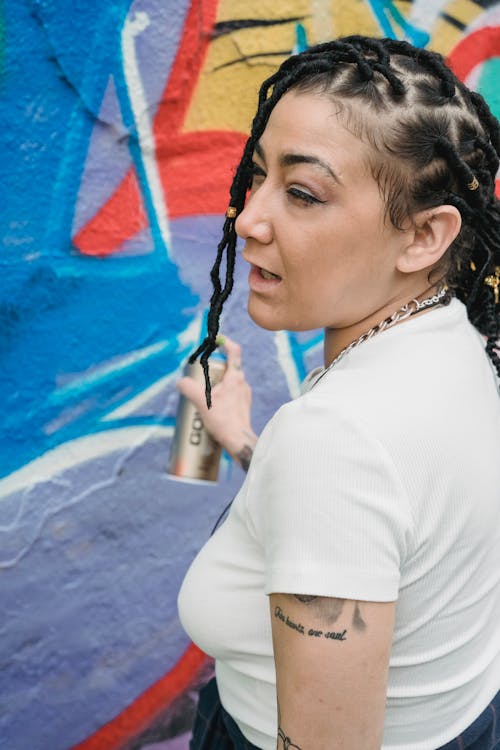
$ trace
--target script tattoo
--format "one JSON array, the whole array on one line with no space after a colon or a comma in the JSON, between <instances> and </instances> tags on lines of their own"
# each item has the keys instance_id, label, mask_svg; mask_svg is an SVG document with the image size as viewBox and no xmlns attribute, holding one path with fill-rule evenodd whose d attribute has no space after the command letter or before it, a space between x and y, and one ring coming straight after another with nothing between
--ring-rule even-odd
<instances>
[{"instance_id":1,"label":"script tattoo","mask_svg":"<svg viewBox=\"0 0 500 750\"><path fill-rule=\"evenodd\" d=\"M343 641L347 640L346 636L347 630L339 631L333 631L329 630L325 631L314 628L306 628L302 623L298 623L291 619L283 610L280 606L276 606L274 610L274 617L291 629L302 635L315 638L323 638L333 640Z\"/></svg>"},{"instance_id":2,"label":"script tattoo","mask_svg":"<svg viewBox=\"0 0 500 750\"><path fill-rule=\"evenodd\" d=\"M249 468L253 454L253 449L249 445L245 444L241 450L236 454L236 458L242 469L247 473Z\"/></svg>"}]
</instances>

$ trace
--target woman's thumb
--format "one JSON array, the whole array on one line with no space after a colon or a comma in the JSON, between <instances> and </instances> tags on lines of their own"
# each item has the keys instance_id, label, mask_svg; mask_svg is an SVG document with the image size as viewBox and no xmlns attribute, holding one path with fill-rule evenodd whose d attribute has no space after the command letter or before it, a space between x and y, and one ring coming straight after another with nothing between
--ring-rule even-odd
<instances>
[{"instance_id":1,"label":"woman's thumb","mask_svg":"<svg viewBox=\"0 0 500 750\"><path fill-rule=\"evenodd\" d=\"M202 409L205 404L205 400L203 386L190 377L183 377L176 382L176 386L180 393L194 403L194 404L199 410Z\"/></svg>"}]
</instances>

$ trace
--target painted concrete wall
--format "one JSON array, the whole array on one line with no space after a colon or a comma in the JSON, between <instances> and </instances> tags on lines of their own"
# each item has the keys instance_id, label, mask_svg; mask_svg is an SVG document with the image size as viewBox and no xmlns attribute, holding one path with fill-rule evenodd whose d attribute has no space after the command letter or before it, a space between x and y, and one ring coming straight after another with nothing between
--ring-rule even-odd
<instances>
[{"instance_id":1,"label":"painted concrete wall","mask_svg":"<svg viewBox=\"0 0 500 750\"><path fill-rule=\"evenodd\" d=\"M0 280L0 391L2 398L0 469L0 746L14 750L117 750L121 748L186 750L196 687L211 667L183 633L176 615L176 593L189 562L208 535L216 517L241 483L242 472L225 460L218 486L194 486L173 481L165 472L177 401L173 384L200 335L201 318L209 296L208 272L227 200L228 184L242 148L259 83L288 53L334 35L364 33L402 37L448 54L460 75L484 93L499 116L500 3L468 0L418 0L395 3L384 0L89 0L0 0L0 182L2 186ZM294 394L307 368L319 361L321 336L263 333L246 319L245 269L239 264L236 287L225 314L223 329L244 344L246 369L255 392L254 423L259 430L278 405Z\"/></svg>"}]
</instances>

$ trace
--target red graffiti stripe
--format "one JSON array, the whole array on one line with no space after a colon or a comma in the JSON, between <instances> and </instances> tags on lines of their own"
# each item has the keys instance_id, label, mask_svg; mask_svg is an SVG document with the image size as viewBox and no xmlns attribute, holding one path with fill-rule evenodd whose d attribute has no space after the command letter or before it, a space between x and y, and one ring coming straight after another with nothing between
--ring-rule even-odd
<instances>
[{"instance_id":1,"label":"red graffiti stripe","mask_svg":"<svg viewBox=\"0 0 500 750\"><path fill-rule=\"evenodd\" d=\"M480 64L492 58L500 56L500 27L487 26L471 33L462 39L449 54L447 61L450 66L460 80L465 81L475 67ZM496 193L500 198L500 180L496 179Z\"/></svg>"},{"instance_id":2,"label":"red graffiti stripe","mask_svg":"<svg viewBox=\"0 0 500 750\"><path fill-rule=\"evenodd\" d=\"M448 57L447 62L460 80L465 81L475 66L500 55L500 27L494 27L488 26L471 33L462 39L451 52Z\"/></svg>"},{"instance_id":3,"label":"red graffiti stripe","mask_svg":"<svg viewBox=\"0 0 500 750\"><path fill-rule=\"evenodd\" d=\"M204 131L171 138L168 145L157 147L161 179L167 203L169 218L224 213L228 202L229 188L235 168L242 154L245 136L227 131ZM105 256L119 250L122 244L148 225L135 172L130 169L121 184L96 215L74 236L73 243L85 255Z\"/></svg>"},{"instance_id":4,"label":"red graffiti stripe","mask_svg":"<svg viewBox=\"0 0 500 750\"><path fill-rule=\"evenodd\" d=\"M224 213L228 200L228 191L234 169L240 158L245 140L244 134L227 131L206 131L182 133L181 129L204 62L216 16L218 0L193 0L186 19L181 41L153 126L158 167L170 217ZM135 172L131 169L114 193L95 215L74 237L73 243L83 254L104 256L119 250L122 244L148 225Z\"/></svg>"},{"instance_id":5,"label":"red graffiti stripe","mask_svg":"<svg viewBox=\"0 0 500 750\"><path fill-rule=\"evenodd\" d=\"M149 688L122 712L117 716L84 741L74 746L69 750L119 750L124 747L125 743L138 736L151 725L154 720L164 712L177 696L186 690L194 681L197 676L207 663L208 657L192 643L179 661L170 672Z\"/></svg>"}]
</instances>

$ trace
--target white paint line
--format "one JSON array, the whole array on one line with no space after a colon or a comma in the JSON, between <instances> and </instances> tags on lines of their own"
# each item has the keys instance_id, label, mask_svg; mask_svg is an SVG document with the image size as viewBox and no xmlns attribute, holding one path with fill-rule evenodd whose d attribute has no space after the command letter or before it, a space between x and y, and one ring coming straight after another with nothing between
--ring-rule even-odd
<instances>
[{"instance_id":1,"label":"white paint line","mask_svg":"<svg viewBox=\"0 0 500 750\"><path fill-rule=\"evenodd\" d=\"M74 390L78 390L85 386L88 386L113 373L118 372L136 363L147 359L153 355L169 348L171 345L168 340L164 340L152 345L138 349L125 355L116 358L111 362L106 363L95 368L89 374L84 374L57 388L50 398L56 401L58 397Z\"/></svg>"},{"instance_id":2,"label":"white paint line","mask_svg":"<svg viewBox=\"0 0 500 750\"><path fill-rule=\"evenodd\" d=\"M449 4L449 0L414 0L411 9L408 20L411 24L430 33L444 8Z\"/></svg>"},{"instance_id":3,"label":"white paint line","mask_svg":"<svg viewBox=\"0 0 500 750\"><path fill-rule=\"evenodd\" d=\"M169 384L173 381L178 379L182 376L181 367L161 378L143 391L112 411L102 418L102 422L110 421L124 418L133 414L153 398L168 388Z\"/></svg>"},{"instance_id":4,"label":"white paint line","mask_svg":"<svg viewBox=\"0 0 500 750\"><path fill-rule=\"evenodd\" d=\"M0 480L0 499L38 483L51 481L64 471L91 460L101 458L105 455L139 446L147 441L162 439L173 436L173 427L158 425L145 425L106 431L74 439L47 452L6 477ZM165 456L165 466L169 457Z\"/></svg>"},{"instance_id":5,"label":"white paint line","mask_svg":"<svg viewBox=\"0 0 500 750\"><path fill-rule=\"evenodd\" d=\"M156 157L156 150L153 129L148 115L149 109L139 70L135 46L135 38L147 29L151 22L147 12L141 11L126 19L122 33L122 52L124 72L133 113L145 170L160 231L167 253L172 244L167 211L167 205L159 173Z\"/></svg>"},{"instance_id":6,"label":"white paint line","mask_svg":"<svg viewBox=\"0 0 500 750\"><path fill-rule=\"evenodd\" d=\"M332 9L332 0L311 0L311 24L313 29L314 39L314 43L320 43L328 41L336 37L334 30L334 25Z\"/></svg>"}]
</instances>

